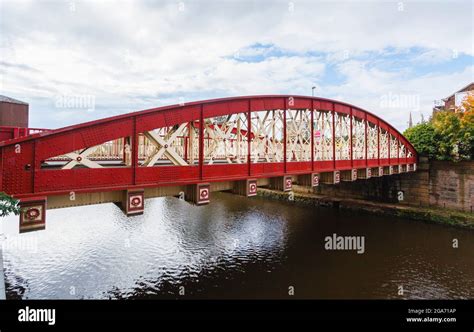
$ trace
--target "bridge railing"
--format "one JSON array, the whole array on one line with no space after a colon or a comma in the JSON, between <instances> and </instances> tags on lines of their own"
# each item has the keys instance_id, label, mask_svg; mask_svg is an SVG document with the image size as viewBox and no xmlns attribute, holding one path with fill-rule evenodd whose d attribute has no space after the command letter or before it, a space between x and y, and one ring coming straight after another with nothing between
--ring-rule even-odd
<instances>
[{"instance_id":1,"label":"bridge railing","mask_svg":"<svg viewBox=\"0 0 474 332\"><path fill-rule=\"evenodd\" d=\"M49 129L35 128L14 127L10 126L0 126L0 142L3 141L24 137L35 134L45 132L49 132L50 130Z\"/></svg>"}]
</instances>

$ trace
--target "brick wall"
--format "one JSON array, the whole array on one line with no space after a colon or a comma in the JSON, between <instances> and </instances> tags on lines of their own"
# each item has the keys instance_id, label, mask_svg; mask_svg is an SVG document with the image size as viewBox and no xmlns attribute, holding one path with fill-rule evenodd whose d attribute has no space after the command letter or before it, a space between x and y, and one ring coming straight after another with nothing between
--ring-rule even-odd
<instances>
[{"instance_id":1,"label":"brick wall","mask_svg":"<svg viewBox=\"0 0 474 332\"><path fill-rule=\"evenodd\" d=\"M0 126L6 126L21 127L25 128L28 127L28 118L29 106L26 104L20 104L5 102L0 102Z\"/></svg>"}]
</instances>

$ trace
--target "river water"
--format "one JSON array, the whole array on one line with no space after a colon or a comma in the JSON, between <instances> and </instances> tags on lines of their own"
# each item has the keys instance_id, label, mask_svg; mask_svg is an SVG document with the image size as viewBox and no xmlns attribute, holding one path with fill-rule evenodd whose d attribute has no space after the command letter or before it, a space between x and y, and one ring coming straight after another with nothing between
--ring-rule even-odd
<instances>
[{"instance_id":1,"label":"river water","mask_svg":"<svg viewBox=\"0 0 474 332\"><path fill-rule=\"evenodd\" d=\"M370 299L374 298L447 299L474 298L474 232L470 231L389 217L350 212L328 208L313 208L296 206L289 202L270 201L260 198L249 199L225 193L213 194L211 205L196 207L175 198L159 198L146 200L145 215L128 218L113 204L106 204L47 211L47 230L18 235L18 217L13 216L2 219L4 269L8 298L38 299L77 298L167 298L252 299L295 298L318 299ZM364 253L358 254L356 250L325 250L326 236L341 236L362 236L364 241ZM452 248L456 240L459 248Z\"/></svg>"}]
</instances>

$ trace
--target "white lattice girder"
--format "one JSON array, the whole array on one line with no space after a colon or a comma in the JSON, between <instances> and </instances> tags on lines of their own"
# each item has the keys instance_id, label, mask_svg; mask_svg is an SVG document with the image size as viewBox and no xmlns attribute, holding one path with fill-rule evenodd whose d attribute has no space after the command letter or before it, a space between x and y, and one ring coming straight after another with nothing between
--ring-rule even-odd
<instances>
[{"instance_id":1,"label":"white lattice girder","mask_svg":"<svg viewBox=\"0 0 474 332\"><path fill-rule=\"evenodd\" d=\"M368 122L367 131L367 158L370 159L377 159L378 157L378 127L369 123Z\"/></svg>"},{"instance_id":2,"label":"white lattice girder","mask_svg":"<svg viewBox=\"0 0 474 332\"><path fill-rule=\"evenodd\" d=\"M71 161L70 161L63 166L62 169L71 169L75 166L81 164L89 168L102 168L102 166L96 162L88 159L87 157L96 150L97 150L98 146L94 146L94 147L87 148L81 151L80 153L72 152L65 155L66 157L71 159Z\"/></svg>"},{"instance_id":3,"label":"white lattice girder","mask_svg":"<svg viewBox=\"0 0 474 332\"><path fill-rule=\"evenodd\" d=\"M399 157L401 158L405 158L406 156L406 148L404 144L401 144L403 143L399 141L398 143L399 145Z\"/></svg>"},{"instance_id":4,"label":"white lattice girder","mask_svg":"<svg viewBox=\"0 0 474 332\"><path fill-rule=\"evenodd\" d=\"M311 114L309 110L288 110L286 118L287 128L286 126L287 134L287 161L311 161L311 130L310 126L311 122Z\"/></svg>"},{"instance_id":5,"label":"white lattice girder","mask_svg":"<svg viewBox=\"0 0 474 332\"><path fill-rule=\"evenodd\" d=\"M390 135L389 134L390 138L390 158L397 158L398 156L398 141L394 136Z\"/></svg>"},{"instance_id":6,"label":"white lattice girder","mask_svg":"<svg viewBox=\"0 0 474 332\"><path fill-rule=\"evenodd\" d=\"M153 153L149 155L143 164L143 166L152 167L164 154L173 164L182 166L189 165L176 151L174 146L172 145L176 138L182 133L184 129L187 129L188 123L182 123L177 129L168 133L168 135L163 138L158 134L152 131L146 132L144 134L147 139L156 147Z\"/></svg>"},{"instance_id":7,"label":"white lattice girder","mask_svg":"<svg viewBox=\"0 0 474 332\"><path fill-rule=\"evenodd\" d=\"M287 161L292 162L310 161L312 153L315 161L335 160L350 160L352 155L353 160L399 158L411 158L414 154L402 141L385 129L356 116L324 110L296 109L281 110L281 109L250 112L250 124L247 112L205 119L202 129L204 133L204 162L208 164L218 163L247 163L250 137L250 160L254 163ZM192 121L178 125L159 128L139 135L138 144L138 157L143 166L166 165L172 164L182 166L192 164L199 159L199 127L195 128ZM99 168L105 166L100 160L124 160L126 168L131 166L131 145L126 149L126 138L122 138L48 159L66 161L62 169L71 169L78 165L91 168ZM284 156L284 139L286 134L286 156ZM286 133L284 131L284 119L286 119ZM333 147L336 153L333 157ZM249 126L251 131L249 136Z\"/></svg>"},{"instance_id":8,"label":"white lattice girder","mask_svg":"<svg viewBox=\"0 0 474 332\"><path fill-rule=\"evenodd\" d=\"M333 134L332 115L330 112L320 111L315 111L314 120L315 118L315 126L314 130L315 136L315 142L314 146L315 152L314 156L315 160L333 160Z\"/></svg>"},{"instance_id":9,"label":"white lattice girder","mask_svg":"<svg viewBox=\"0 0 474 332\"><path fill-rule=\"evenodd\" d=\"M215 160L224 161L228 163L246 163L247 161L248 140L247 135L248 130L247 119L247 115L244 113L239 113L228 116L224 121L219 121L215 118L209 118L205 120L204 131L209 137L211 139L209 143L205 145L204 159L208 164L212 165Z\"/></svg>"},{"instance_id":10,"label":"white lattice girder","mask_svg":"<svg viewBox=\"0 0 474 332\"><path fill-rule=\"evenodd\" d=\"M384 130L381 128L379 128L380 132L380 158L384 159L389 157L388 152L389 148L388 150L389 143L388 132Z\"/></svg>"},{"instance_id":11,"label":"white lattice girder","mask_svg":"<svg viewBox=\"0 0 474 332\"><path fill-rule=\"evenodd\" d=\"M350 153L350 115L336 113L335 118L335 140L336 160L347 160L351 158Z\"/></svg>"},{"instance_id":12,"label":"white lattice girder","mask_svg":"<svg viewBox=\"0 0 474 332\"><path fill-rule=\"evenodd\" d=\"M365 159L365 151L366 147L365 136L365 120L363 120L353 117L352 122L352 143L353 159Z\"/></svg>"},{"instance_id":13,"label":"white lattice girder","mask_svg":"<svg viewBox=\"0 0 474 332\"><path fill-rule=\"evenodd\" d=\"M252 144L252 162L256 163L264 161L267 162L280 162L283 158L283 143L281 139L283 136L283 110L270 110L272 111L255 112L252 121L252 133L254 137Z\"/></svg>"}]
</instances>

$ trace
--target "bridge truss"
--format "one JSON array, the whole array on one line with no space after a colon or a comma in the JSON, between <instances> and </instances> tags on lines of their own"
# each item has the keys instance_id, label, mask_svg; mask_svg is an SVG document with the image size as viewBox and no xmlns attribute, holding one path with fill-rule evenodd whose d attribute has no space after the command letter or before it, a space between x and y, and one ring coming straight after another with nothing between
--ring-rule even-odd
<instances>
[{"instance_id":1,"label":"bridge truss","mask_svg":"<svg viewBox=\"0 0 474 332\"><path fill-rule=\"evenodd\" d=\"M179 186L197 203L208 201L209 195L200 201L200 190L211 192L210 184L216 182L229 182L244 183L244 193L249 194L248 187L256 188L259 179L272 179L269 183L283 190L290 190L292 179L313 185L323 182L336 183L341 179L350 181L416 170L416 150L399 132L379 117L352 105L328 99L293 96L253 96L219 99L150 109L31 135L6 141L0 143L0 190L21 199L27 207L29 201L42 201L49 197L69 195L75 193L123 192L128 199L143 206L143 192L148 188Z\"/></svg>"}]
</instances>

